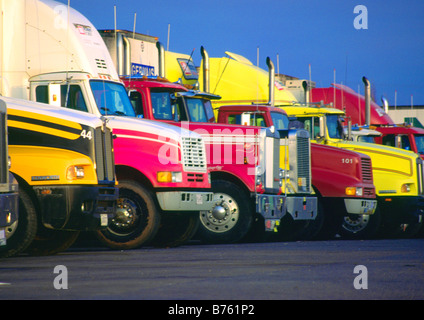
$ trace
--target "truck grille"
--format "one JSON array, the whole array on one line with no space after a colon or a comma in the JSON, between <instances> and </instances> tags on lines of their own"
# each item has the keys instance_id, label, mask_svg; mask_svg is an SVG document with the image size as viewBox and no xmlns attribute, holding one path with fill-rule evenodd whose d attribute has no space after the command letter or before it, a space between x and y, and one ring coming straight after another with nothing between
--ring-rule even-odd
<instances>
[{"instance_id":1,"label":"truck grille","mask_svg":"<svg viewBox=\"0 0 424 320\"><path fill-rule=\"evenodd\" d=\"M115 177L115 168L113 152L113 147L112 134L110 129L106 127L103 131L100 127L95 129L95 147L96 167L98 179L100 183L105 182L114 181Z\"/></svg>"},{"instance_id":2,"label":"truck grille","mask_svg":"<svg viewBox=\"0 0 424 320\"><path fill-rule=\"evenodd\" d=\"M1 126L0 137L0 154L1 160L0 158L1 163L0 174L0 183L7 183L8 181L8 155L6 151L7 151L7 134L6 117L6 113L2 112L0 114L0 122Z\"/></svg>"},{"instance_id":3,"label":"truck grille","mask_svg":"<svg viewBox=\"0 0 424 320\"><path fill-rule=\"evenodd\" d=\"M202 138L184 137L182 139L182 160L183 166L185 171L206 172L206 157L205 146Z\"/></svg>"},{"instance_id":4,"label":"truck grille","mask_svg":"<svg viewBox=\"0 0 424 320\"><path fill-rule=\"evenodd\" d=\"M371 159L369 159L361 158L362 179L362 180L368 182L373 182L372 167L371 163Z\"/></svg>"},{"instance_id":5,"label":"truck grille","mask_svg":"<svg viewBox=\"0 0 424 320\"><path fill-rule=\"evenodd\" d=\"M422 195L424 194L424 178L423 161L420 159L418 159L417 162L417 167L418 191L419 194Z\"/></svg>"},{"instance_id":6,"label":"truck grille","mask_svg":"<svg viewBox=\"0 0 424 320\"><path fill-rule=\"evenodd\" d=\"M296 162L297 166L297 173L298 180L297 182L299 186L299 191L307 192L311 192L311 178L310 171L311 173L310 166L311 161L310 158L310 147L309 138L297 136L297 158ZM300 184L300 178L302 182Z\"/></svg>"}]
</instances>

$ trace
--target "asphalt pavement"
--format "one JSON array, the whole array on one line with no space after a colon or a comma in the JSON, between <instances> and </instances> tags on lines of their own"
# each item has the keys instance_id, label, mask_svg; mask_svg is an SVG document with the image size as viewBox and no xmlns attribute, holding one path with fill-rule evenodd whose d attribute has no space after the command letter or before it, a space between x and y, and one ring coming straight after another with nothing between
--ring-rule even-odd
<instances>
[{"instance_id":1,"label":"asphalt pavement","mask_svg":"<svg viewBox=\"0 0 424 320\"><path fill-rule=\"evenodd\" d=\"M118 300L167 300L167 306L175 301L203 301L209 303L216 301L232 303L278 300L418 300L424 299L424 239L396 239L392 240L364 240L360 241L342 240L297 242L283 242L206 245L194 243L175 248L160 249L156 248L145 248L123 251L116 251L101 247L74 247L58 255L41 257L23 256L13 257L0 260L0 300ZM178 313L178 306L171 304L174 309Z\"/></svg>"}]
</instances>

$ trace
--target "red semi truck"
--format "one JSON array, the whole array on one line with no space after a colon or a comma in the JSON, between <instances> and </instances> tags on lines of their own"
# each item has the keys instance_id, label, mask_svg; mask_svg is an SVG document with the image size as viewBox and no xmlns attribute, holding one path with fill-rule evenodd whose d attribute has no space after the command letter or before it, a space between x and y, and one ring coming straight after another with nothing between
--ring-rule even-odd
<instances>
[{"instance_id":1,"label":"red semi truck","mask_svg":"<svg viewBox=\"0 0 424 320\"><path fill-rule=\"evenodd\" d=\"M343 233L345 229L353 229L359 225L359 221L368 219L369 215L374 213L376 207L375 192L372 175L371 160L369 156L359 153L330 146L312 143L311 147L312 173L312 184L324 209L323 229L316 236L317 238L330 237L336 232ZM274 126L278 130L286 130L290 127L288 115L280 108L263 105L233 105L231 106L221 106L218 111L217 123L254 124L260 126Z\"/></svg>"},{"instance_id":2,"label":"red semi truck","mask_svg":"<svg viewBox=\"0 0 424 320\"><path fill-rule=\"evenodd\" d=\"M287 212L295 220L314 220L317 215L317 199L310 184L310 142L305 130L291 131L288 139L292 145L298 146L298 159L294 153L290 155L290 169L280 167L280 157L285 149L280 147L279 133L268 128L250 127L215 123L211 100L219 98L213 95L190 90L182 85L167 81L160 72L159 77L138 77L133 73L142 62L136 60L139 45L136 41L140 35L135 34L127 38L124 31L118 31L116 39L113 31L101 30L101 34L112 55L116 58L117 69L121 71L121 75L125 85L129 91L130 97L138 117L169 123L199 133L205 139L208 167L211 173L211 181L214 194L214 206L211 210L201 212L198 234L202 240L209 242L234 242L250 235L256 236L258 230L275 230ZM159 61L165 56L158 42ZM159 70L164 70L163 62L159 62ZM286 182L291 174L290 183ZM289 229L287 233L295 231Z\"/></svg>"}]
</instances>

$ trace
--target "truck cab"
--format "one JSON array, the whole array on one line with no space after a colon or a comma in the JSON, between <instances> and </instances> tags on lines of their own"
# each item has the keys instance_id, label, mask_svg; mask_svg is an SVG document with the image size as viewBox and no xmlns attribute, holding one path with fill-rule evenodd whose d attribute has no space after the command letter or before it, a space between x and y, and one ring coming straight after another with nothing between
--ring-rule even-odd
<instances>
[{"instance_id":1,"label":"truck cab","mask_svg":"<svg viewBox=\"0 0 424 320\"><path fill-rule=\"evenodd\" d=\"M422 223L424 193L423 187L423 163L420 157L414 152L376 144L347 141L343 132L344 112L334 108L328 108L319 104L315 106L280 106L287 114L303 124L317 143L334 146L370 155L372 161L373 175L378 204L375 218L381 214L381 220L379 229L381 235L412 235L417 233Z\"/></svg>"},{"instance_id":2,"label":"truck cab","mask_svg":"<svg viewBox=\"0 0 424 320\"><path fill-rule=\"evenodd\" d=\"M339 232L341 227L360 229L360 224L356 221L365 221L376 211L375 189L373 182L370 156L326 145L311 143L312 184L324 209L324 225L321 231L317 233L316 238L330 237ZM248 125L267 126L274 126L278 130L287 130L291 125L295 126L295 123L291 123L286 113L280 108L262 105L234 105L230 106L221 106L218 111L217 122Z\"/></svg>"},{"instance_id":3,"label":"truck cab","mask_svg":"<svg viewBox=\"0 0 424 320\"><path fill-rule=\"evenodd\" d=\"M410 126L408 125L383 125L379 126L374 126L374 130L378 131L380 135L374 139L376 143L400 148L403 149L412 151L420 155L421 158L424 159L424 129Z\"/></svg>"}]
</instances>

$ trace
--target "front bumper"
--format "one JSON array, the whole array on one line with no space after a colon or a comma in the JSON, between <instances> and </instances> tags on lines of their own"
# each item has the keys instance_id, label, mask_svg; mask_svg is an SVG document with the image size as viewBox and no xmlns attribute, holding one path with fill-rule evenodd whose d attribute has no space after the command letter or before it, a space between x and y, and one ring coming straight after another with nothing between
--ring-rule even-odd
<instances>
[{"instance_id":1,"label":"front bumper","mask_svg":"<svg viewBox=\"0 0 424 320\"><path fill-rule=\"evenodd\" d=\"M33 186L39 202L42 222L44 226L50 229L55 229L73 231L83 231L96 230L107 226L109 220L115 216L118 196L118 188L114 186L88 186L77 185L73 186Z\"/></svg>"},{"instance_id":2,"label":"front bumper","mask_svg":"<svg viewBox=\"0 0 424 320\"><path fill-rule=\"evenodd\" d=\"M378 206L380 210L383 215L383 220L387 223L397 223L401 224L416 223L422 221L424 214L424 196L401 196L383 197L377 196Z\"/></svg>"},{"instance_id":3,"label":"front bumper","mask_svg":"<svg viewBox=\"0 0 424 320\"><path fill-rule=\"evenodd\" d=\"M314 220L318 213L318 202L316 197L306 196L304 197L287 197L287 213L291 215L294 220Z\"/></svg>"},{"instance_id":4,"label":"front bumper","mask_svg":"<svg viewBox=\"0 0 424 320\"><path fill-rule=\"evenodd\" d=\"M377 207L377 200L365 199L359 199L345 198L344 201L347 213L350 214L367 214L369 215L374 214Z\"/></svg>"},{"instance_id":5,"label":"front bumper","mask_svg":"<svg viewBox=\"0 0 424 320\"><path fill-rule=\"evenodd\" d=\"M0 228L3 228L9 226L15 222L18 218L18 210L19 196L18 192L13 192L9 193L0 193Z\"/></svg>"},{"instance_id":6,"label":"front bumper","mask_svg":"<svg viewBox=\"0 0 424 320\"><path fill-rule=\"evenodd\" d=\"M265 231L276 231L280 221L286 214L290 214L293 220L313 220L317 217L318 209L317 198L309 196L301 197L286 196L280 195L256 194L256 212L262 215L265 220Z\"/></svg>"},{"instance_id":7,"label":"front bumper","mask_svg":"<svg viewBox=\"0 0 424 320\"><path fill-rule=\"evenodd\" d=\"M213 192L204 192L182 191L167 191L165 192L158 192L156 193L158 201L160 206L163 211L198 211L211 210L213 207Z\"/></svg>"}]
</instances>

